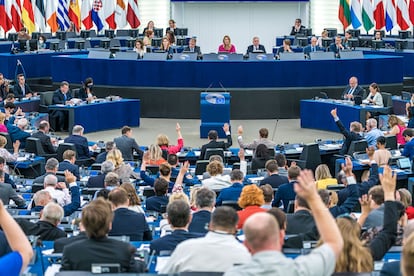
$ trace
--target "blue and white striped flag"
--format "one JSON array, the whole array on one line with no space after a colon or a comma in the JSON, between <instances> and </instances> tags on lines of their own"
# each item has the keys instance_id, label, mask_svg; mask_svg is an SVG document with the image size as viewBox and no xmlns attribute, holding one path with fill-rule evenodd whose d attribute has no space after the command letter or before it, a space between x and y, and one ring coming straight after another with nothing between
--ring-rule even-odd
<instances>
[{"instance_id":1,"label":"blue and white striped flag","mask_svg":"<svg viewBox=\"0 0 414 276\"><path fill-rule=\"evenodd\" d=\"M70 26L70 21L68 16L69 8L69 4L68 0L58 0L57 20L59 26L62 31L66 31Z\"/></svg>"}]
</instances>

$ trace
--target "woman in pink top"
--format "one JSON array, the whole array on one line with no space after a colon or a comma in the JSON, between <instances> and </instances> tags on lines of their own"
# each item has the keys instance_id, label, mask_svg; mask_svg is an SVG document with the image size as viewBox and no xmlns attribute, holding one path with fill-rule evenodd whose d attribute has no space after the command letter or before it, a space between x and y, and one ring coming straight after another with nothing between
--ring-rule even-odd
<instances>
[{"instance_id":1,"label":"woman in pink top","mask_svg":"<svg viewBox=\"0 0 414 276\"><path fill-rule=\"evenodd\" d=\"M234 45L232 43L231 45L231 40L229 36L227 35L226 34L223 38L223 44L219 46L218 51L219 52L225 52L232 53L236 53L236 49Z\"/></svg>"},{"instance_id":2,"label":"woman in pink top","mask_svg":"<svg viewBox=\"0 0 414 276\"><path fill-rule=\"evenodd\" d=\"M0 111L0 132L4 132L6 133L8 132L7 128L4 123L6 118L6 117L5 113L1 113Z\"/></svg>"},{"instance_id":3,"label":"woman in pink top","mask_svg":"<svg viewBox=\"0 0 414 276\"><path fill-rule=\"evenodd\" d=\"M388 121L388 123L391 129L387 132L384 134L389 135L395 135L397 140L397 143L400 145L404 145L406 142L402 134L403 132L406 128L405 123L395 115L390 115Z\"/></svg>"},{"instance_id":4,"label":"woman in pink top","mask_svg":"<svg viewBox=\"0 0 414 276\"><path fill-rule=\"evenodd\" d=\"M157 143L163 152L164 151L168 152L168 154L175 154L179 152L180 152L184 145L183 136L182 138L181 129L179 123L176 124L177 140L177 145L171 145L169 144L169 140L167 136L163 134L158 135L157 138Z\"/></svg>"}]
</instances>

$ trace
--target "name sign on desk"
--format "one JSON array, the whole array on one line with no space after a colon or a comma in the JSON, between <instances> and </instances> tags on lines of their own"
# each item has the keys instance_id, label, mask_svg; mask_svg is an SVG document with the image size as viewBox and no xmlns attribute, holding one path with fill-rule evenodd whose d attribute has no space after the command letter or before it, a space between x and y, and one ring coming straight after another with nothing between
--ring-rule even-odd
<instances>
[{"instance_id":1,"label":"name sign on desk","mask_svg":"<svg viewBox=\"0 0 414 276\"><path fill-rule=\"evenodd\" d=\"M225 96L220 93L209 93L205 96L205 100L210 103L213 104L225 104Z\"/></svg>"}]
</instances>

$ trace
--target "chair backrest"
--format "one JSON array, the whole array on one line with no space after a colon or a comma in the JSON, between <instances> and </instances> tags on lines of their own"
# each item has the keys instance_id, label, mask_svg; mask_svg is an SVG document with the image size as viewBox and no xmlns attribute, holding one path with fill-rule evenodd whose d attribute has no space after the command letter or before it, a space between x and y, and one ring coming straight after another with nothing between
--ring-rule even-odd
<instances>
[{"instance_id":1,"label":"chair backrest","mask_svg":"<svg viewBox=\"0 0 414 276\"><path fill-rule=\"evenodd\" d=\"M383 100L384 107L392 107L392 94L390 93L385 92L381 92L381 93Z\"/></svg>"},{"instance_id":2,"label":"chair backrest","mask_svg":"<svg viewBox=\"0 0 414 276\"><path fill-rule=\"evenodd\" d=\"M41 143L40 139L31 137L29 137L26 139L26 143L25 148L26 152L33 153L39 156L45 155L45 153L41 144Z\"/></svg>"},{"instance_id":3,"label":"chair backrest","mask_svg":"<svg viewBox=\"0 0 414 276\"><path fill-rule=\"evenodd\" d=\"M366 140L359 140L355 141L352 141L348 150L348 155L353 156L354 153L357 152L365 152L366 148L368 148L368 144Z\"/></svg>"},{"instance_id":4,"label":"chair backrest","mask_svg":"<svg viewBox=\"0 0 414 276\"><path fill-rule=\"evenodd\" d=\"M101 171L102 164L100 163L93 163L91 166L91 170Z\"/></svg>"},{"instance_id":5,"label":"chair backrest","mask_svg":"<svg viewBox=\"0 0 414 276\"><path fill-rule=\"evenodd\" d=\"M64 160L63 157L63 153L67 150L74 150L72 151L76 152L76 146L74 144L70 143L60 143L57 150L57 158L59 162L62 162Z\"/></svg>"},{"instance_id":6,"label":"chair backrest","mask_svg":"<svg viewBox=\"0 0 414 276\"><path fill-rule=\"evenodd\" d=\"M13 143L12 141L9 133L1 132L0 131L0 135L6 138L7 142L5 146L5 150L6 148L7 150L12 152L13 150Z\"/></svg>"},{"instance_id":7,"label":"chair backrest","mask_svg":"<svg viewBox=\"0 0 414 276\"><path fill-rule=\"evenodd\" d=\"M302 152L299 159L305 161L305 168L310 169L314 171L319 164L321 164L321 157L319 149L319 145L316 143L310 143L312 144L308 144L304 145Z\"/></svg>"},{"instance_id":8,"label":"chair backrest","mask_svg":"<svg viewBox=\"0 0 414 276\"><path fill-rule=\"evenodd\" d=\"M295 200L290 200L287 207L287 213L294 213L294 208Z\"/></svg>"},{"instance_id":9,"label":"chair backrest","mask_svg":"<svg viewBox=\"0 0 414 276\"><path fill-rule=\"evenodd\" d=\"M391 149L389 150L394 150L398 148L397 141L397 139L395 135L387 135L389 136L385 136L386 144L386 148Z\"/></svg>"},{"instance_id":10,"label":"chair backrest","mask_svg":"<svg viewBox=\"0 0 414 276\"><path fill-rule=\"evenodd\" d=\"M111 39L109 47L111 48L114 47L121 47L121 44L119 39L114 38L112 39Z\"/></svg>"},{"instance_id":11,"label":"chair backrest","mask_svg":"<svg viewBox=\"0 0 414 276\"><path fill-rule=\"evenodd\" d=\"M197 175L201 175L205 172L206 172L207 165L209 164L209 160L198 160L197 162L196 160L196 164L195 173Z\"/></svg>"},{"instance_id":12,"label":"chair backrest","mask_svg":"<svg viewBox=\"0 0 414 276\"><path fill-rule=\"evenodd\" d=\"M52 105L53 101L53 96L54 92L52 91L47 91L40 94L40 104L43 105L47 106Z\"/></svg>"},{"instance_id":13,"label":"chair backrest","mask_svg":"<svg viewBox=\"0 0 414 276\"><path fill-rule=\"evenodd\" d=\"M220 155L223 159L224 161L224 150L221 148L207 148L205 154L204 158L205 160L209 160L209 158L213 155Z\"/></svg>"},{"instance_id":14,"label":"chair backrest","mask_svg":"<svg viewBox=\"0 0 414 276\"><path fill-rule=\"evenodd\" d=\"M72 97L77 98L79 98L79 94L80 88L74 88L76 89L72 89Z\"/></svg>"},{"instance_id":15,"label":"chair backrest","mask_svg":"<svg viewBox=\"0 0 414 276\"><path fill-rule=\"evenodd\" d=\"M155 196L155 192L153 188L144 188L143 192L143 196L147 198L150 197Z\"/></svg>"},{"instance_id":16,"label":"chair backrest","mask_svg":"<svg viewBox=\"0 0 414 276\"><path fill-rule=\"evenodd\" d=\"M159 166L157 165L147 165L146 167L146 171L150 172L151 175L154 175L158 173L159 171Z\"/></svg>"},{"instance_id":17,"label":"chair backrest","mask_svg":"<svg viewBox=\"0 0 414 276\"><path fill-rule=\"evenodd\" d=\"M268 148L268 153L270 158L273 159L274 159L275 155L275 149L273 148Z\"/></svg>"},{"instance_id":18,"label":"chair backrest","mask_svg":"<svg viewBox=\"0 0 414 276\"><path fill-rule=\"evenodd\" d=\"M229 200L230 201L224 201L222 202L222 206L226 206L231 207L237 211L241 210L242 209L239 205L237 201L233 201Z\"/></svg>"}]
</instances>

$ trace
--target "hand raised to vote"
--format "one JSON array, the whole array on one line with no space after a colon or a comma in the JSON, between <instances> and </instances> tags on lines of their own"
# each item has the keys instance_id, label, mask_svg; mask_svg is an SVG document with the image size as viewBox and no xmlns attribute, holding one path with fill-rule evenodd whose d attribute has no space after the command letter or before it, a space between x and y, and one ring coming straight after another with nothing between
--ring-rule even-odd
<instances>
[{"instance_id":1,"label":"hand raised to vote","mask_svg":"<svg viewBox=\"0 0 414 276\"><path fill-rule=\"evenodd\" d=\"M330 112L332 116L332 117L336 118L334 117L337 117L337 109L336 108L332 110L330 111L332 112Z\"/></svg>"},{"instance_id":2,"label":"hand raised to vote","mask_svg":"<svg viewBox=\"0 0 414 276\"><path fill-rule=\"evenodd\" d=\"M226 123L223 125L223 129L225 133L229 132L229 125L230 124Z\"/></svg>"},{"instance_id":3,"label":"hand raised to vote","mask_svg":"<svg viewBox=\"0 0 414 276\"><path fill-rule=\"evenodd\" d=\"M237 132L240 137L243 133L243 128L241 124L240 126L238 126Z\"/></svg>"}]
</instances>

